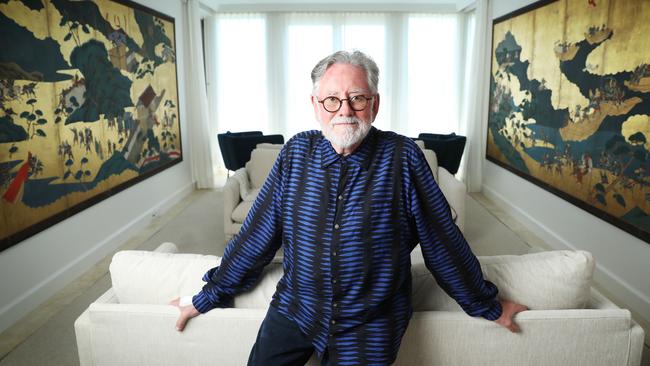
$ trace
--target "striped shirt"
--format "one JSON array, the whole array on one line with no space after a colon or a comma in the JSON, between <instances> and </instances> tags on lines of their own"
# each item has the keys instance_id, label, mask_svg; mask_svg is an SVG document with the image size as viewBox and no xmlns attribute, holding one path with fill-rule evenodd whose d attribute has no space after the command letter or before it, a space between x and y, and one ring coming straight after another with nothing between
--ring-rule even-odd
<instances>
[{"instance_id":1,"label":"striped shirt","mask_svg":"<svg viewBox=\"0 0 650 366\"><path fill-rule=\"evenodd\" d=\"M220 266L209 271L203 279L208 283L193 299L194 306L202 313L216 307L229 307L235 295L253 286L264 268L282 245L284 250L283 273L271 303L309 338L320 356L327 350L334 365L385 365L393 362L412 313L410 302L411 288L410 253L419 242L426 265L442 288L459 303L467 314L494 320L501 315L501 307L496 298L497 288L483 278L479 263L453 220L448 203L441 192L419 147L408 138L373 128L357 149L348 156L339 155L319 131L303 132L290 139L283 148L238 234L228 243Z\"/></svg>"}]
</instances>

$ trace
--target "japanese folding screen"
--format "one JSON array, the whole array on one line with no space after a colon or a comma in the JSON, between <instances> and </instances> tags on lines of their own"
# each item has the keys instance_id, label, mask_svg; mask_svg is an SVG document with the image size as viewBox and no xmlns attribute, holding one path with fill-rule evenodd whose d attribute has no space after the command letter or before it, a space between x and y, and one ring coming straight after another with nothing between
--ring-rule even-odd
<instances>
[{"instance_id":1,"label":"japanese folding screen","mask_svg":"<svg viewBox=\"0 0 650 366\"><path fill-rule=\"evenodd\" d=\"M648 150L650 141L650 0L561 0L539 2L494 21L487 151L488 159L533 182L601 218L648 242L650 238L650 191Z\"/></svg>"},{"instance_id":2,"label":"japanese folding screen","mask_svg":"<svg viewBox=\"0 0 650 366\"><path fill-rule=\"evenodd\" d=\"M137 4L125 1L13 0L0 0L0 167L0 249L4 249L182 160L178 106L175 33L174 19Z\"/></svg>"}]
</instances>

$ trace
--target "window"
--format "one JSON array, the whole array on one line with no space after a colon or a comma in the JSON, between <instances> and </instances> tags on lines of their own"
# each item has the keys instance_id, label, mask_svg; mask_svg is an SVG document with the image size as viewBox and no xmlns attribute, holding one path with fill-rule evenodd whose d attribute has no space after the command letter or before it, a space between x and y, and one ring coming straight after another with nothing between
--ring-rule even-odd
<instances>
[{"instance_id":1,"label":"window","mask_svg":"<svg viewBox=\"0 0 650 366\"><path fill-rule=\"evenodd\" d=\"M286 137L301 131L319 128L314 116L314 112L310 99L312 84L310 74L315 64L326 55L333 51L332 26L323 16L298 14L290 17L290 23L287 29L287 48L286 56L287 61L286 88L287 92L285 100L286 120Z\"/></svg>"},{"instance_id":2,"label":"window","mask_svg":"<svg viewBox=\"0 0 650 366\"><path fill-rule=\"evenodd\" d=\"M259 130L261 126L266 127L269 122L267 95L264 87L267 83L265 66L266 62L265 21L262 16L233 15L220 17L217 30L217 60L216 65L217 73L216 112L220 130L240 131L253 130Z\"/></svg>"},{"instance_id":3,"label":"window","mask_svg":"<svg viewBox=\"0 0 650 366\"><path fill-rule=\"evenodd\" d=\"M338 49L358 49L373 57L380 69L379 91L381 98L381 108L374 125L382 130L392 130L408 136L415 136L422 132L445 133L458 132L461 101L464 83L465 17L459 14L351 13L283 13L274 12L261 14L219 14L216 20L216 65L207 65L216 71L216 87L211 87L210 102L216 103L218 131L262 130L266 133L281 133L287 139L297 132L318 128L310 100L312 88L310 74L313 67L321 58Z\"/></svg>"},{"instance_id":4,"label":"window","mask_svg":"<svg viewBox=\"0 0 650 366\"><path fill-rule=\"evenodd\" d=\"M387 68L386 65L386 16L382 14L369 14L359 15L349 14L342 28L342 49L350 50L357 49L371 56L378 65L380 72L379 90L380 98L380 111L373 125L382 130L392 130L386 114L388 110L383 98L386 94L386 83L384 79Z\"/></svg>"},{"instance_id":5,"label":"window","mask_svg":"<svg viewBox=\"0 0 650 366\"><path fill-rule=\"evenodd\" d=\"M457 17L430 15L414 15L409 17L408 30L408 102L407 106L408 120L405 133L410 136L416 136L424 130L437 133L450 133L458 130L458 84L460 67L458 58Z\"/></svg>"}]
</instances>

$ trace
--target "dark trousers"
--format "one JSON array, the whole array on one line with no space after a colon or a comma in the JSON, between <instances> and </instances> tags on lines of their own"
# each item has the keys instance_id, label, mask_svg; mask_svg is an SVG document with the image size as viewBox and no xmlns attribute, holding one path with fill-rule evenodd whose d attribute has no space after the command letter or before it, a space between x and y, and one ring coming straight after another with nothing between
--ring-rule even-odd
<instances>
[{"instance_id":1,"label":"dark trousers","mask_svg":"<svg viewBox=\"0 0 650 366\"><path fill-rule=\"evenodd\" d=\"M248 366L302 366L309 360L315 349L309 340L305 337L297 326L283 315L273 306L269 306L269 309L263 322L259 330L256 341L249 356ZM328 355L326 351L324 357L321 361L321 366L329 366Z\"/></svg>"}]
</instances>

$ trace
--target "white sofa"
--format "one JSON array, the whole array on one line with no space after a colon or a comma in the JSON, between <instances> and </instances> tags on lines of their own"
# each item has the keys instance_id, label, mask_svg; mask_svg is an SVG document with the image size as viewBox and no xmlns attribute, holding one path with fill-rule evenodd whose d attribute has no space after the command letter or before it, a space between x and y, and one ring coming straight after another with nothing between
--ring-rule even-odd
<instances>
[{"instance_id":1,"label":"white sofa","mask_svg":"<svg viewBox=\"0 0 650 366\"><path fill-rule=\"evenodd\" d=\"M519 314L515 317L523 332L514 334L487 320L469 317L440 289L422 264L413 265L413 315L395 365L414 366L536 366L640 366L644 332L632 319L628 310L621 309L590 287L594 261L587 252L558 251L515 256L485 257L479 258L487 278L498 285L503 296L527 305L532 309ZM94 302L74 323L81 365L157 365L209 365L230 366L245 365L248 356L278 280L282 274L281 263L270 263L254 290L236 297L235 308L213 310L190 321L182 334L173 328L180 311L166 303L175 296L193 294L204 284L200 280L204 271L218 264L221 259L213 256L136 251L126 251L115 254L110 268L113 287ZM160 251L175 251L175 245L167 243L161 246ZM313 356L308 365L319 365Z\"/></svg>"},{"instance_id":2,"label":"white sofa","mask_svg":"<svg viewBox=\"0 0 650 366\"><path fill-rule=\"evenodd\" d=\"M228 178L223 189L224 211L224 230L226 242L238 233L246 216L278 155L282 145L260 144L252 151L250 160L245 167L238 170ZM461 231L464 229L465 217L466 186L443 167L438 166L435 152L424 148L422 141L416 141L422 150L442 191L452 208L452 212Z\"/></svg>"}]
</instances>

